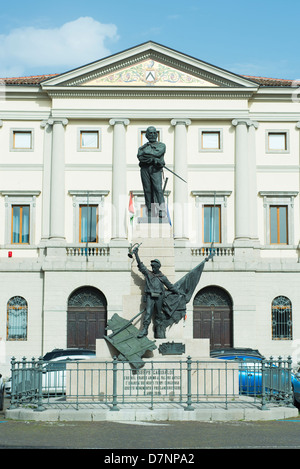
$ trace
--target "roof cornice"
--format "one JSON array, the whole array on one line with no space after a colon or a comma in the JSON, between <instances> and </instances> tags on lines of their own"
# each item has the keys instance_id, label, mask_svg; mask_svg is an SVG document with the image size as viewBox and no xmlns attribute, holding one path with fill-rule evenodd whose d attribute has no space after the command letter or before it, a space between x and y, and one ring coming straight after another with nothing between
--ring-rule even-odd
<instances>
[{"instance_id":1,"label":"roof cornice","mask_svg":"<svg viewBox=\"0 0 300 469\"><path fill-rule=\"evenodd\" d=\"M151 88L143 87L110 87L77 87L73 88L65 87L56 87L46 90L51 98L120 98L124 99L139 98L170 98L199 99L250 99L255 91L255 89L239 88L207 88L159 87Z\"/></svg>"},{"instance_id":2,"label":"roof cornice","mask_svg":"<svg viewBox=\"0 0 300 469\"><path fill-rule=\"evenodd\" d=\"M182 53L150 41L148 42L127 50L99 60L41 82L42 89L48 89L57 86L77 86L93 79L112 73L117 70L131 66L140 61L150 59L160 61L163 63L217 84L222 87L233 87L258 88L259 84L249 79L207 63Z\"/></svg>"}]
</instances>

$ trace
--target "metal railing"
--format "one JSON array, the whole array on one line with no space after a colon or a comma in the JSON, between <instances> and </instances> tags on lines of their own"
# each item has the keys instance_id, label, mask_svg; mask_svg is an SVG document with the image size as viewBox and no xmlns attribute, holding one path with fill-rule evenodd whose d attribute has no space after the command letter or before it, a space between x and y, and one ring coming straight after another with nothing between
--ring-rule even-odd
<instances>
[{"instance_id":1,"label":"metal railing","mask_svg":"<svg viewBox=\"0 0 300 469\"><path fill-rule=\"evenodd\" d=\"M227 409L229 404L255 404L266 410L268 402L275 402L285 405L292 405L293 395L291 382L292 372L292 362L290 357L286 360L263 359L260 363L248 364L216 359L204 360L193 360L189 357L185 360L157 361L146 361L142 368L136 369L127 362L120 361L116 358L110 361L84 360L54 361L45 362L42 358L29 360L23 358L20 362L13 358L11 362L11 398L10 409L26 405L34 406L38 411L54 405L72 406L78 409L82 406L93 405L104 405L115 411L127 404L134 406L142 404L152 408L157 404L167 403L181 405L187 410L194 410L194 405L206 403L224 405Z\"/></svg>"},{"instance_id":2,"label":"metal railing","mask_svg":"<svg viewBox=\"0 0 300 469\"><path fill-rule=\"evenodd\" d=\"M67 246L66 249L66 255L69 257L81 257L85 256L92 257L102 257L109 256L110 254L110 248L106 246L94 246L88 245L90 246L82 245L73 245L71 246Z\"/></svg>"},{"instance_id":3,"label":"metal railing","mask_svg":"<svg viewBox=\"0 0 300 469\"><path fill-rule=\"evenodd\" d=\"M234 256L235 252L234 246L230 245L222 245L220 246L214 246L212 249L211 246L196 247L192 247L191 250L191 255L194 256L208 257L212 252L216 257L230 257Z\"/></svg>"}]
</instances>

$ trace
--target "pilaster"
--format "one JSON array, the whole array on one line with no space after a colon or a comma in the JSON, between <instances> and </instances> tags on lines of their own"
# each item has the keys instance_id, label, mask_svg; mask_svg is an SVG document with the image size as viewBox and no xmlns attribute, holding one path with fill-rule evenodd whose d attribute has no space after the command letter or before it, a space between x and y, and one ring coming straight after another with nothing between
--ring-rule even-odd
<instances>
[{"instance_id":1,"label":"pilaster","mask_svg":"<svg viewBox=\"0 0 300 469\"><path fill-rule=\"evenodd\" d=\"M300 237L299 239L294 241L298 242L299 262L300 260L300 250L299 252L300 244ZM298 162L299 166L300 168L300 131L299 133L299 164ZM300 129L300 121L298 121L295 128ZM300 169L299 171L299 189L300 187ZM300 206L299 209L300 211ZM299 215L300 217L300 212Z\"/></svg>"},{"instance_id":2,"label":"pilaster","mask_svg":"<svg viewBox=\"0 0 300 469\"><path fill-rule=\"evenodd\" d=\"M49 238L56 244L65 244L65 145L64 128L68 123L67 119L52 118L47 121L48 125L52 125L52 141L51 164L50 204L50 229Z\"/></svg>"},{"instance_id":3,"label":"pilaster","mask_svg":"<svg viewBox=\"0 0 300 469\"><path fill-rule=\"evenodd\" d=\"M258 242L257 235L257 197L256 174L255 139L255 129L259 124L248 119L234 119L231 124L236 127L235 136L235 140L236 144L235 149L235 237L234 244L238 247L239 245L243 246L252 246Z\"/></svg>"},{"instance_id":4,"label":"pilaster","mask_svg":"<svg viewBox=\"0 0 300 469\"><path fill-rule=\"evenodd\" d=\"M113 156L112 191L112 240L126 240L127 236L127 226L126 219L128 199L126 191L127 184L126 183L126 127L131 122L127 119L119 118L110 119L109 124L114 127L113 136Z\"/></svg>"},{"instance_id":5,"label":"pilaster","mask_svg":"<svg viewBox=\"0 0 300 469\"><path fill-rule=\"evenodd\" d=\"M52 138L52 123L50 124L46 121L41 122L41 126L44 130L43 158L43 177L42 188L43 186L42 195L42 222L41 243L45 242L49 239L50 233L50 210L51 188L51 172Z\"/></svg>"},{"instance_id":6,"label":"pilaster","mask_svg":"<svg viewBox=\"0 0 300 469\"><path fill-rule=\"evenodd\" d=\"M174 181L174 240L184 240L189 238L188 209L188 188L187 183L175 176ZM187 128L191 123L191 119L172 119L171 123L175 128L174 155L174 172L187 181Z\"/></svg>"}]
</instances>

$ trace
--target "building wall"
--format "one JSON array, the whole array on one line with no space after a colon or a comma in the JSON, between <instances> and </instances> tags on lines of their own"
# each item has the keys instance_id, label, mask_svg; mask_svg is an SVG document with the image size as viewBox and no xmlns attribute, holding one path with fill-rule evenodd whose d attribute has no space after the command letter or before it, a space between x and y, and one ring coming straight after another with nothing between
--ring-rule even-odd
<instances>
[{"instance_id":1,"label":"building wall","mask_svg":"<svg viewBox=\"0 0 300 469\"><path fill-rule=\"evenodd\" d=\"M136 154L140 143L140 131L154 124L160 131L162 140L167 146L165 161L170 169L175 170L175 126L170 123L173 118L184 116L192 121L186 128L187 144L187 183L184 187L187 198L186 209L189 239L174 239L174 267L177 280L205 258L193 249L202 247L202 202L195 193L207 191L226 193L226 216L221 247L227 246L233 249L229 254L216 255L213 261L207 264L194 296L204 287L214 285L224 288L233 300L233 346L258 348L265 355L292 355L294 363L298 360L300 329L299 309L300 305L298 249L299 237L299 130L297 126L300 105L287 99L281 102L242 99L168 98L128 98L48 97L44 95L28 100L14 98L4 101L2 124L0 131L0 266L0 364L7 374L11 357L37 357L56 347L67 347L67 311L68 299L72 292L82 286L93 286L102 291L107 300L109 317L116 312L122 314L125 295L129 296L132 277L127 251L132 235L129 223L126 239L112 240L112 210L114 155L113 137L115 130L109 119L120 116L131 120L125 129L124 156L126 160L126 171L123 177L126 181L125 206L128 206L130 190L134 192L137 211L140 203L142 188ZM257 228L256 237L236 242L237 193L236 168L236 128L231 122L240 115L259 123L254 133L256 184L251 190L255 197ZM64 232L66 240L57 246L49 237L52 130L43 123L53 116L66 117L69 121L64 127L65 168L63 205L65 210ZM99 245L109 248L109 255L93 258L73 257L66 254L66 248L79 244L78 225L75 221L77 208L72 191L104 191L101 208L101 237ZM290 229L291 241L289 245L272 245L268 242L266 200L263 194L268 191L294 193L290 202ZM9 237L9 217L8 198L18 195L18 190L22 193L19 197L32 197L34 216L32 220L33 237L29 246L11 244ZM293 310L293 340L271 340L271 301L280 294L291 299ZM28 335L25 341L7 341L7 301L14 296L22 296L28 301ZM101 133L101 151L78 151L78 131L85 128L99 128ZM199 152L199 129L220 129L222 133L222 151ZM287 131L289 139L289 152L280 154L266 152L266 134L268 130ZM33 129L34 146L32 151L11 151L11 129ZM187 308L187 318L180 327L183 338L193 338L193 298ZM174 229L175 181L169 172L163 171L168 178L169 208ZM195 339L195 355L197 351L197 339Z\"/></svg>"}]
</instances>

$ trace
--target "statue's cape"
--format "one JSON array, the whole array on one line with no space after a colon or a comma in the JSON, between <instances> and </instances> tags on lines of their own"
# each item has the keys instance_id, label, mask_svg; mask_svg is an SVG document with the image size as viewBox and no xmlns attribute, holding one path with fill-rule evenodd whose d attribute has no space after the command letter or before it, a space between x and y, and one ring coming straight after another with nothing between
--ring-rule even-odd
<instances>
[{"instance_id":1,"label":"statue's cape","mask_svg":"<svg viewBox=\"0 0 300 469\"><path fill-rule=\"evenodd\" d=\"M177 322L185 315L186 305L190 300L199 281L205 265L205 260L203 262L199 264L193 269L174 284L174 286L182 293L180 294L174 293L170 291L166 291L163 304L163 311L168 318L173 318L173 322Z\"/></svg>"}]
</instances>

